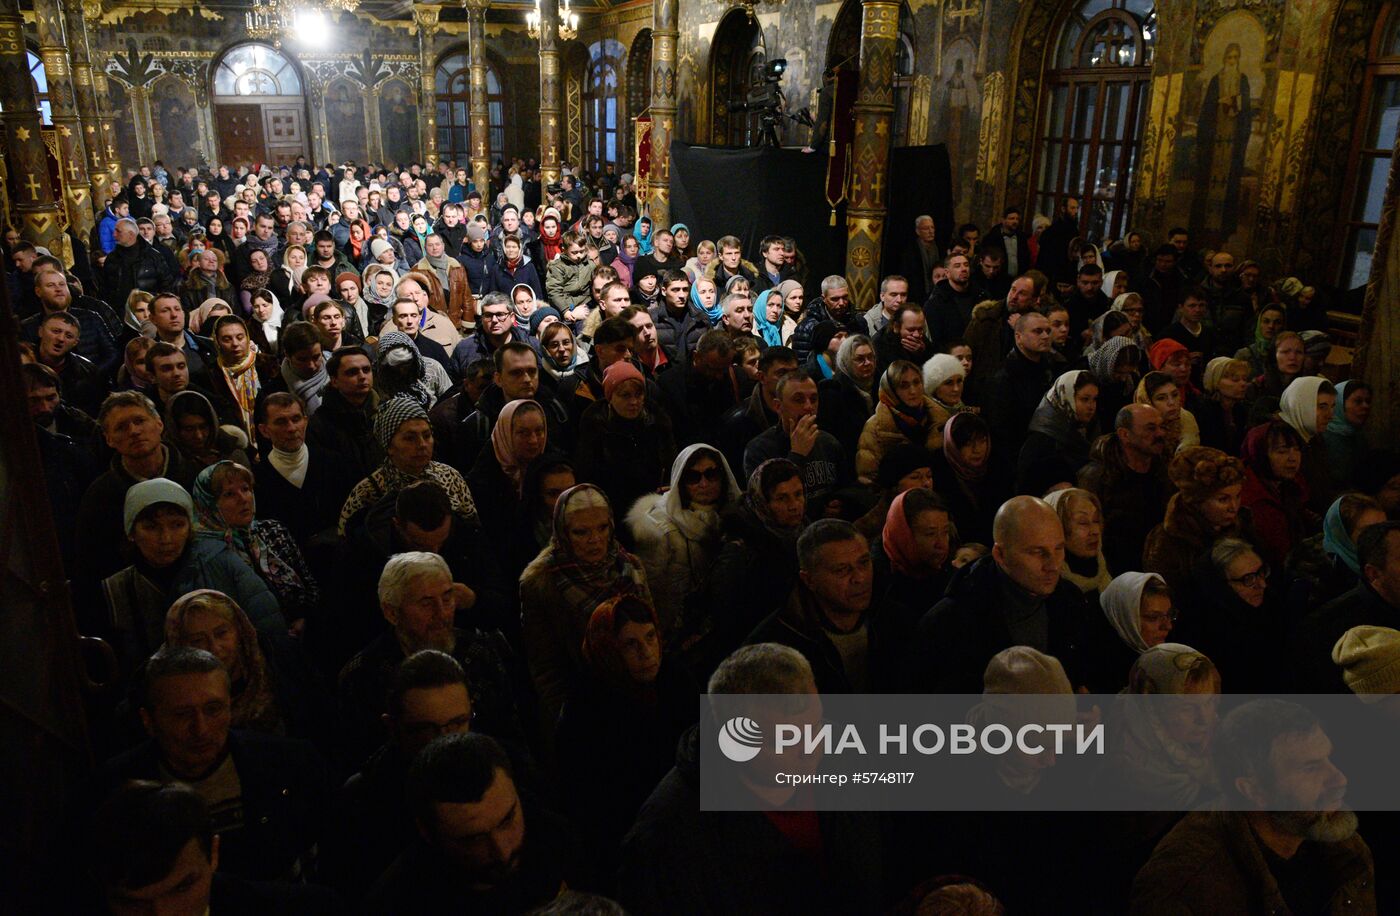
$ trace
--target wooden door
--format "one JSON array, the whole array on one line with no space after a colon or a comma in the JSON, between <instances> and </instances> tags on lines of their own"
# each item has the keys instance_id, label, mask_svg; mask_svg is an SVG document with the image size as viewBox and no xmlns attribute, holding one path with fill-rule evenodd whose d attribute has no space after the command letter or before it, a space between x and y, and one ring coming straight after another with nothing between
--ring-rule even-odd
<instances>
[{"instance_id":1,"label":"wooden door","mask_svg":"<svg viewBox=\"0 0 1400 916\"><path fill-rule=\"evenodd\" d=\"M264 138L262 106L255 104L220 104L215 107L219 147L218 160L233 167L261 162L267 159Z\"/></svg>"},{"instance_id":2,"label":"wooden door","mask_svg":"<svg viewBox=\"0 0 1400 916\"><path fill-rule=\"evenodd\" d=\"M291 163L299 156L307 153L304 125L304 110L300 104L275 104L263 103L262 110L264 134L268 160L275 163Z\"/></svg>"}]
</instances>

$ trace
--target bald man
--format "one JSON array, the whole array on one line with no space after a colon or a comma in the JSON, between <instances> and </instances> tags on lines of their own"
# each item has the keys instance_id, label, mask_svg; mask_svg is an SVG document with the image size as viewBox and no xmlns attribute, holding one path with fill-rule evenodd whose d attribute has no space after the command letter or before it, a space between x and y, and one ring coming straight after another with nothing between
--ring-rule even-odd
<instances>
[{"instance_id":1,"label":"bald man","mask_svg":"<svg viewBox=\"0 0 1400 916\"><path fill-rule=\"evenodd\" d=\"M986 666L998 652L1015 645L1029 646L1059 659L1076 688L1083 683L1082 643L1086 618L1084 601L1078 589L1059 577L1065 550L1063 528L1052 506L1035 496L1017 496L1002 505L994 518L992 553L959 571L942 599L920 620L914 676L922 691L941 693L981 693Z\"/></svg>"}]
</instances>

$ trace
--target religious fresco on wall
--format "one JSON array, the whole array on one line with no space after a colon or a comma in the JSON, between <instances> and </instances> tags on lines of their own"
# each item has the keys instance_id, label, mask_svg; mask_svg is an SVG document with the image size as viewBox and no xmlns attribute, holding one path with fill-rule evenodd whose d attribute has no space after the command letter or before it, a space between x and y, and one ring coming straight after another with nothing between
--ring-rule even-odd
<instances>
[{"instance_id":1,"label":"religious fresco on wall","mask_svg":"<svg viewBox=\"0 0 1400 916\"><path fill-rule=\"evenodd\" d=\"M150 89L150 102L156 152L168 166L185 166L207 168L209 164L204 153L200 134L198 106L192 89L184 80L170 75L154 81Z\"/></svg>"},{"instance_id":2,"label":"religious fresco on wall","mask_svg":"<svg viewBox=\"0 0 1400 916\"><path fill-rule=\"evenodd\" d=\"M1247 248L1253 223L1249 213L1258 201L1258 175L1268 112L1265 61L1268 43L1263 25L1251 13L1237 10L1226 14L1210 29L1203 42L1199 69L1187 75L1180 149L1176 157L1177 178L1190 183L1190 194L1176 196L1175 217L1185 217L1204 245Z\"/></svg>"},{"instance_id":3,"label":"religious fresco on wall","mask_svg":"<svg viewBox=\"0 0 1400 916\"><path fill-rule=\"evenodd\" d=\"M365 111L364 100L357 86L344 79L333 82L327 89L323 101L326 115L327 137L330 149L330 160L336 162L352 161L363 162L368 161Z\"/></svg>"},{"instance_id":4,"label":"religious fresco on wall","mask_svg":"<svg viewBox=\"0 0 1400 916\"><path fill-rule=\"evenodd\" d=\"M976 77L976 49L970 37L960 37L944 45L942 57L942 69L935 82L933 102L938 128L933 135L947 147L953 182L954 199L957 218L964 221L969 214L971 189L975 180L982 102L982 84Z\"/></svg>"},{"instance_id":5,"label":"religious fresco on wall","mask_svg":"<svg viewBox=\"0 0 1400 916\"><path fill-rule=\"evenodd\" d=\"M114 124L116 152L121 162L126 166L140 161L139 151L131 102L127 88L118 80L109 78L108 82L111 110L115 113Z\"/></svg>"},{"instance_id":6,"label":"religious fresco on wall","mask_svg":"<svg viewBox=\"0 0 1400 916\"><path fill-rule=\"evenodd\" d=\"M419 141L417 102L412 88L397 78L386 82L380 87L378 102L382 150L385 162L402 164L418 160Z\"/></svg>"}]
</instances>

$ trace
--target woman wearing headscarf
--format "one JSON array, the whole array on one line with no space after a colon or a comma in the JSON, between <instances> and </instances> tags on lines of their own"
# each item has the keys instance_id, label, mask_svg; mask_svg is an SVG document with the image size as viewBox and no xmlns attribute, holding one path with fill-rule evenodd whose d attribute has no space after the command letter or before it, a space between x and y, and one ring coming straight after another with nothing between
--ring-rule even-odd
<instances>
[{"instance_id":1,"label":"woman wearing headscarf","mask_svg":"<svg viewBox=\"0 0 1400 916\"><path fill-rule=\"evenodd\" d=\"M956 548L956 535L946 503L930 489L915 488L899 493L891 501L874 554L876 573L876 594L884 596L878 604L882 611L902 615L906 627L912 628L943 592L954 568L948 562Z\"/></svg>"},{"instance_id":2,"label":"woman wearing headscarf","mask_svg":"<svg viewBox=\"0 0 1400 916\"><path fill-rule=\"evenodd\" d=\"M210 298L205 300L196 308L188 313L187 322L188 331L193 334L201 334L206 337L213 337L212 329L217 318L233 314L233 310L228 302L220 298Z\"/></svg>"},{"instance_id":3,"label":"woman wearing headscarf","mask_svg":"<svg viewBox=\"0 0 1400 916\"><path fill-rule=\"evenodd\" d=\"M368 305L370 322L365 332L372 335L381 327L397 297L396 288L399 277L394 269L381 264L371 264L364 269L361 295Z\"/></svg>"},{"instance_id":4,"label":"woman wearing headscarf","mask_svg":"<svg viewBox=\"0 0 1400 916\"><path fill-rule=\"evenodd\" d=\"M1089 366L1099 387L1098 412L1104 418L1115 418L1120 409L1133 401L1138 370L1144 359L1144 351L1128 337L1110 337L1088 357Z\"/></svg>"},{"instance_id":5,"label":"woman wearing headscarf","mask_svg":"<svg viewBox=\"0 0 1400 916\"><path fill-rule=\"evenodd\" d=\"M1071 583L1087 596L1101 593L1112 580L1102 549L1104 526L1102 508L1098 497L1090 491L1073 487L1052 492L1044 497L1060 518L1065 540L1065 554L1060 573L1062 579Z\"/></svg>"},{"instance_id":6,"label":"woman wearing headscarf","mask_svg":"<svg viewBox=\"0 0 1400 916\"><path fill-rule=\"evenodd\" d=\"M433 448L432 428L426 410L415 400L405 397L391 397L380 403L374 421L374 433L385 453L384 462L351 490L341 511L338 531L343 536L363 512L387 495L398 492L414 480L429 478L440 484L446 492L455 514L464 522L477 522L477 513L473 497L460 473L448 465L432 460Z\"/></svg>"},{"instance_id":7,"label":"woman wearing headscarf","mask_svg":"<svg viewBox=\"0 0 1400 916\"><path fill-rule=\"evenodd\" d=\"M674 239L673 255L686 262L697 253L691 242L691 234L689 228L686 224L678 222L672 225L670 230Z\"/></svg>"},{"instance_id":8,"label":"woman wearing headscarf","mask_svg":"<svg viewBox=\"0 0 1400 916\"><path fill-rule=\"evenodd\" d=\"M1241 496L1241 505L1251 512L1255 535L1254 542L1261 556L1274 568L1282 569L1293 547L1316 530L1320 519L1307 509L1308 487L1301 474L1303 443L1298 434L1284 422L1276 420L1254 427L1245 437L1242 454L1246 469L1246 480Z\"/></svg>"},{"instance_id":9,"label":"woman wearing headscarf","mask_svg":"<svg viewBox=\"0 0 1400 916\"><path fill-rule=\"evenodd\" d=\"M1336 385L1336 399L1332 418L1323 430L1322 436L1328 458L1327 465L1333 485L1340 489L1353 486L1360 470L1366 462L1370 448L1366 438L1364 427L1369 417L1372 400L1372 390L1368 382L1352 379Z\"/></svg>"},{"instance_id":10,"label":"woman wearing headscarf","mask_svg":"<svg viewBox=\"0 0 1400 916\"><path fill-rule=\"evenodd\" d=\"M102 588L114 637L113 642L124 675L131 673L162 645L166 613L174 599L194 589L211 588L233 597L248 613L258 631L285 637L286 625L279 611L277 600L257 574L226 545L194 538L194 508L189 494L178 484L165 478L154 478L132 485L124 500L123 522L132 564L102 581Z\"/></svg>"},{"instance_id":11,"label":"woman wearing headscarf","mask_svg":"<svg viewBox=\"0 0 1400 916\"><path fill-rule=\"evenodd\" d=\"M835 436L842 445L849 467L854 467L859 441L866 423L875 411L877 390L875 349L868 335L857 334L846 337L838 347L831 377L818 379L818 426ZM835 322L823 322L814 334L814 349L808 365L818 358L817 344L825 334L835 328Z\"/></svg>"},{"instance_id":12,"label":"woman wearing headscarf","mask_svg":"<svg viewBox=\"0 0 1400 916\"><path fill-rule=\"evenodd\" d=\"M1273 361L1275 341L1279 333L1285 330L1286 316L1283 306L1270 304L1263 307L1256 317L1252 341L1249 345L1238 350L1234 355L1235 359L1246 360L1250 365L1253 377L1262 376Z\"/></svg>"},{"instance_id":13,"label":"woman wearing headscarf","mask_svg":"<svg viewBox=\"0 0 1400 916\"><path fill-rule=\"evenodd\" d=\"M579 369L589 362L588 350L579 343L569 323L559 320L557 311L549 306L536 311L531 322L532 329L538 329L541 354L541 366L546 373L561 384L571 381ZM541 328L539 322L533 320L546 310L553 313L556 320L549 322Z\"/></svg>"},{"instance_id":14,"label":"woman wearing headscarf","mask_svg":"<svg viewBox=\"0 0 1400 916\"><path fill-rule=\"evenodd\" d=\"M1208 447L1198 446L1180 450L1169 463L1168 475L1177 492L1169 499L1164 520L1149 532L1144 546L1143 569L1160 574L1179 595L1188 593L1193 568L1198 559L1206 554L1215 541L1224 537L1252 537L1245 534L1249 529L1248 511L1241 508L1240 502L1246 470L1240 459Z\"/></svg>"},{"instance_id":15,"label":"woman wearing headscarf","mask_svg":"<svg viewBox=\"0 0 1400 916\"><path fill-rule=\"evenodd\" d=\"M360 218L349 223L349 235L344 250L354 268L361 269L371 258L370 246L373 238L372 229L366 220Z\"/></svg>"},{"instance_id":16,"label":"woman wearing headscarf","mask_svg":"<svg viewBox=\"0 0 1400 916\"><path fill-rule=\"evenodd\" d=\"M1162 417L1166 441L1164 454L1171 455L1180 449L1199 445L1199 427L1194 416L1182 406L1184 395L1174 379L1167 372L1153 371L1143 376L1137 387L1134 398L1135 403L1152 406L1158 410Z\"/></svg>"},{"instance_id":17,"label":"woman wearing headscarf","mask_svg":"<svg viewBox=\"0 0 1400 916\"><path fill-rule=\"evenodd\" d=\"M165 645L199 648L216 656L230 677L231 727L270 734L307 737L309 732L325 730L316 719L323 719L326 711L319 708L322 691L293 645L257 632L246 614L231 597L213 589L198 589L182 595L170 607L165 619Z\"/></svg>"},{"instance_id":18,"label":"woman wearing headscarf","mask_svg":"<svg viewBox=\"0 0 1400 916\"><path fill-rule=\"evenodd\" d=\"M626 525L646 570L663 636L670 643L685 614L693 595L700 589L721 546L720 513L736 504L741 494L727 462L718 450L706 444L693 444L682 451L671 465L670 485L664 494L649 493L636 500L626 516Z\"/></svg>"},{"instance_id":19,"label":"woman wearing headscarf","mask_svg":"<svg viewBox=\"0 0 1400 916\"><path fill-rule=\"evenodd\" d=\"M970 411L953 415L944 426L943 447L932 456L933 489L947 501L962 542L992 543L992 524L996 511L1011 494L1008 476L999 457L994 459L989 428L985 420Z\"/></svg>"},{"instance_id":20,"label":"woman wearing headscarf","mask_svg":"<svg viewBox=\"0 0 1400 916\"><path fill-rule=\"evenodd\" d=\"M556 504L550 544L527 566L520 579L523 637L527 662L537 692L543 725L549 734L585 663L582 656L583 637L592 614L604 602L624 596L635 597L650 605L652 600L645 572L639 560L624 550L615 535L614 515L606 494L593 484L580 484L560 495Z\"/></svg>"},{"instance_id":21,"label":"woman wearing headscarf","mask_svg":"<svg viewBox=\"0 0 1400 916\"><path fill-rule=\"evenodd\" d=\"M676 746L683 732L696 721L698 688L666 647L655 611L644 601L629 595L602 602L588 620L582 646L583 664L580 679L563 708L554 734L565 812L581 832L580 848L588 851L588 870L600 881L599 890L611 889L618 867L621 842L653 788L675 764Z\"/></svg>"},{"instance_id":22,"label":"woman wearing headscarf","mask_svg":"<svg viewBox=\"0 0 1400 916\"><path fill-rule=\"evenodd\" d=\"M563 231L561 227L558 211L553 208L547 208L539 224L539 234L537 242L538 263L545 264L557 257L561 248Z\"/></svg>"},{"instance_id":23,"label":"woman wearing headscarf","mask_svg":"<svg viewBox=\"0 0 1400 916\"><path fill-rule=\"evenodd\" d=\"M1148 572L1126 572L1114 578L1097 596L1101 614L1090 613L1090 625L1086 633L1091 670L1088 685L1092 693L1117 693L1127 685L1130 670L1141 653L1165 642L1175 623L1177 616L1171 589L1160 575Z\"/></svg>"},{"instance_id":24,"label":"woman wearing headscarf","mask_svg":"<svg viewBox=\"0 0 1400 916\"><path fill-rule=\"evenodd\" d=\"M1226 357L1216 357L1208 363L1203 374L1204 395L1197 400L1195 415L1200 431L1201 444L1222 450L1228 454L1239 454L1248 425L1248 406L1247 397L1252 372L1247 361Z\"/></svg>"},{"instance_id":25,"label":"woman wearing headscarf","mask_svg":"<svg viewBox=\"0 0 1400 916\"><path fill-rule=\"evenodd\" d=\"M1338 396L1331 382L1318 376L1302 376L1291 382L1281 395L1278 416L1298 434L1303 443L1302 474L1308 486L1308 504L1317 516L1323 514L1338 494L1328 467L1329 456L1325 438L1320 434L1328 428L1336 411Z\"/></svg>"},{"instance_id":26,"label":"woman wearing headscarf","mask_svg":"<svg viewBox=\"0 0 1400 916\"><path fill-rule=\"evenodd\" d=\"M638 256L644 256L651 254L653 249L652 242L652 219L648 216L640 216L634 224L632 237L639 243Z\"/></svg>"},{"instance_id":27,"label":"woman wearing headscarf","mask_svg":"<svg viewBox=\"0 0 1400 916\"><path fill-rule=\"evenodd\" d=\"M179 452L182 458L196 468L203 469L224 460L234 461L245 467L251 466L246 451L248 440L241 432L234 434L231 427L221 426L211 402L199 391L187 388L173 395L167 403L165 414L165 433L168 443Z\"/></svg>"},{"instance_id":28,"label":"woman wearing headscarf","mask_svg":"<svg viewBox=\"0 0 1400 916\"><path fill-rule=\"evenodd\" d=\"M1128 292L1114 298L1111 310L1124 314L1129 319L1129 329L1126 336L1134 343L1145 352L1149 349L1153 341L1152 335L1143 324L1143 317L1146 310L1141 296L1135 292Z\"/></svg>"},{"instance_id":29,"label":"woman wearing headscarf","mask_svg":"<svg viewBox=\"0 0 1400 916\"><path fill-rule=\"evenodd\" d=\"M299 629L306 617L317 610L320 596L319 588L292 534L280 521L256 518L253 472L231 461L221 461L199 472L193 490L196 517L195 538L225 544L255 571L277 598L284 617L294 629Z\"/></svg>"},{"instance_id":30,"label":"woman wearing headscarf","mask_svg":"<svg viewBox=\"0 0 1400 916\"><path fill-rule=\"evenodd\" d=\"M548 427L543 409L536 401L521 399L509 402L501 409L490 437L490 448L482 448L466 479L469 489L473 493L482 528L490 541L501 543L507 540L523 499L525 472L530 463L544 453L547 447Z\"/></svg>"},{"instance_id":31,"label":"woman wearing headscarf","mask_svg":"<svg viewBox=\"0 0 1400 916\"><path fill-rule=\"evenodd\" d=\"M783 284L766 290L759 294L754 303L754 330L762 340L765 347L778 346L783 345L782 328L784 321L782 288Z\"/></svg>"},{"instance_id":32,"label":"woman wearing headscarf","mask_svg":"<svg viewBox=\"0 0 1400 916\"><path fill-rule=\"evenodd\" d=\"M437 360L423 358L414 339L399 331L389 331L379 337L375 353L374 385L381 398L407 397L420 404L425 410L431 408L437 400L452 389L453 384L446 371Z\"/></svg>"},{"instance_id":33,"label":"woman wearing headscarf","mask_svg":"<svg viewBox=\"0 0 1400 916\"><path fill-rule=\"evenodd\" d=\"M1101 286L1101 290L1111 303L1119 296L1129 292L1130 274L1128 270L1117 269L1104 272Z\"/></svg>"},{"instance_id":34,"label":"woman wearing headscarf","mask_svg":"<svg viewBox=\"0 0 1400 916\"><path fill-rule=\"evenodd\" d=\"M962 361L951 354L942 353L933 355L923 366L923 377L924 389L933 401L932 412L940 431L953 414L973 409L963 401L966 378L966 370Z\"/></svg>"},{"instance_id":35,"label":"woman wearing headscarf","mask_svg":"<svg viewBox=\"0 0 1400 916\"><path fill-rule=\"evenodd\" d=\"M1308 607L1318 607L1356 586L1362 575L1360 560L1357 553L1357 539L1365 528L1386 521L1386 512L1375 499L1360 493L1347 493L1337 499L1329 508L1323 520L1322 531L1322 547L1326 564L1315 570L1300 570L1295 568L1289 571L1307 576L1309 580Z\"/></svg>"},{"instance_id":36,"label":"woman wearing headscarf","mask_svg":"<svg viewBox=\"0 0 1400 916\"><path fill-rule=\"evenodd\" d=\"M633 273L637 260L640 255L640 242L632 235L623 237L618 247L618 252L611 265L618 274L619 280L631 289L633 285Z\"/></svg>"},{"instance_id":37,"label":"woman wearing headscarf","mask_svg":"<svg viewBox=\"0 0 1400 916\"><path fill-rule=\"evenodd\" d=\"M303 299L301 284L302 277L308 265L307 250L299 246L290 246L283 250L280 263L262 285L273 290L280 301L295 310L299 310Z\"/></svg>"},{"instance_id":38,"label":"woman wearing headscarf","mask_svg":"<svg viewBox=\"0 0 1400 916\"><path fill-rule=\"evenodd\" d=\"M507 202L514 206L518 213L525 209L523 180L517 169L512 167L509 173L509 178L504 192Z\"/></svg>"},{"instance_id":39,"label":"woman wearing headscarf","mask_svg":"<svg viewBox=\"0 0 1400 916\"><path fill-rule=\"evenodd\" d=\"M721 297L713 280L701 277L691 284L689 302L692 310L696 313L704 316L710 328L716 327L722 319L724 312ZM693 349L693 343L687 341L687 350Z\"/></svg>"},{"instance_id":40,"label":"woman wearing headscarf","mask_svg":"<svg viewBox=\"0 0 1400 916\"><path fill-rule=\"evenodd\" d=\"M886 370L879 383L878 402L873 413L865 422L858 443L855 464L857 475L863 483L869 484L874 478L884 454L892 447L906 442L933 451L942 447L942 426L935 423L937 417L933 400L924 391L922 374L918 366L906 360L896 360Z\"/></svg>"},{"instance_id":41,"label":"woman wearing headscarf","mask_svg":"<svg viewBox=\"0 0 1400 916\"><path fill-rule=\"evenodd\" d=\"M122 312L122 343L140 336L147 336L144 329L150 322L150 304L153 300L153 294L136 288L128 296Z\"/></svg>"},{"instance_id":42,"label":"woman wearing headscarf","mask_svg":"<svg viewBox=\"0 0 1400 916\"><path fill-rule=\"evenodd\" d=\"M1268 396L1281 397L1284 390L1295 380L1304 376L1306 356L1306 344L1299 334L1289 331L1280 331L1274 339L1270 357L1265 363L1263 372L1253 382L1250 393L1252 399Z\"/></svg>"},{"instance_id":43,"label":"woman wearing headscarf","mask_svg":"<svg viewBox=\"0 0 1400 916\"><path fill-rule=\"evenodd\" d=\"M262 353L275 354L279 353L279 342L285 315L275 294L270 289L259 289L251 293L248 323L249 337Z\"/></svg>"},{"instance_id":44,"label":"woman wearing headscarf","mask_svg":"<svg viewBox=\"0 0 1400 916\"><path fill-rule=\"evenodd\" d=\"M1043 397L1031 418L1026 439L1019 454L1016 477L1016 492L1038 496L1057 484L1076 481L1079 469L1090 461L1090 446L1098 434L1097 411L1098 385L1092 373L1084 370L1072 370L1061 375Z\"/></svg>"}]
</instances>

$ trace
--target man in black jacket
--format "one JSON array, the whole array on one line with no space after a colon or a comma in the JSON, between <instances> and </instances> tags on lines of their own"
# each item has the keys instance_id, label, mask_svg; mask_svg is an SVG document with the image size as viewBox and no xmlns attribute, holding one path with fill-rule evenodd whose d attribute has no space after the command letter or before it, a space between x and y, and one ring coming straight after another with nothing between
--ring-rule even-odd
<instances>
[{"instance_id":1,"label":"man in black jacket","mask_svg":"<svg viewBox=\"0 0 1400 916\"><path fill-rule=\"evenodd\" d=\"M271 444L266 458L254 466L258 517L276 519L286 525L303 549L312 536L336 528L340 510L350 490L360 478L351 479L346 471L347 459L338 453L319 447L313 449L305 442L308 423L304 403L295 395L285 391L271 393L258 407L256 420L259 436Z\"/></svg>"},{"instance_id":2,"label":"man in black jacket","mask_svg":"<svg viewBox=\"0 0 1400 916\"><path fill-rule=\"evenodd\" d=\"M758 382L747 399L727 412L721 420L719 432L719 445L732 469L743 469L743 455L749 441L779 422L776 389L780 379L799 370L796 355L787 347L768 347L760 356Z\"/></svg>"},{"instance_id":3,"label":"man in black jacket","mask_svg":"<svg viewBox=\"0 0 1400 916\"><path fill-rule=\"evenodd\" d=\"M1028 236L1021 230L1022 215L1019 208L1013 206L1005 208L1001 223L993 227L981 243L981 249L998 248L1005 253L1003 276L1016 277L1022 275L1033 266Z\"/></svg>"},{"instance_id":4,"label":"man in black jacket","mask_svg":"<svg viewBox=\"0 0 1400 916\"><path fill-rule=\"evenodd\" d=\"M1002 297L986 295L982 289L972 282L972 266L968 255L959 252L951 254L945 259L944 265L947 271L947 277L935 285L924 306L929 335L935 347L942 349L951 341L962 337L972 317L973 308L984 299Z\"/></svg>"},{"instance_id":5,"label":"man in black jacket","mask_svg":"<svg viewBox=\"0 0 1400 916\"><path fill-rule=\"evenodd\" d=\"M867 334L869 328L865 318L854 308L847 279L840 275L830 275L821 282L821 298L809 304L788 343L797 355L800 363L805 364L812 351L812 337L817 324L823 321L832 320L849 334Z\"/></svg>"},{"instance_id":6,"label":"man in black jacket","mask_svg":"<svg viewBox=\"0 0 1400 916\"><path fill-rule=\"evenodd\" d=\"M151 293L174 290L176 278L168 269L164 258L140 237L136 222L129 218L118 220L114 231L115 247L107 256L103 265L99 282L103 291L103 298L110 303L125 303L130 293L136 289Z\"/></svg>"},{"instance_id":7,"label":"man in black jacket","mask_svg":"<svg viewBox=\"0 0 1400 916\"><path fill-rule=\"evenodd\" d=\"M220 869L240 877L257 880L287 880L314 873L316 844L321 837L327 814L328 774L323 760L309 743L255 732L230 730L232 707L229 676L215 656L196 648L166 646L147 663L140 715L150 740L107 762L92 778L93 797L106 797L113 789L131 779L190 785L209 804L215 832L220 836Z\"/></svg>"},{"instance_id":8,"label":"man in black jacket","mask_svg":"<svg viewBox=\"0 0 1400 916\"><path fill-rule=\"evenodd\" d=\"M1054 382L1060 365L1053 353L1053 340L1050 320L1042 313L1033 311L1020 314L1014 320L1014 344L992 382L991 391L995 393L988 406L988 417L992 430L995 446L1006 455L1018 454L1027 434L1029 423L1042 398Z\"/></svg>"},{"instance_id":9,"label":"man in black jacket","mask_svg":"<svg viewBox=\"0 0 1400 916\"><path fill-rule=\"evenodd\" d=\"M569 412L553 394L553 385L542 387L538 354L527 344L513 340L492 355L493 371L491 383L482 391L473 404L462 405L468 394L461 390L451 397L458 399L459 421L449 427L447 436L440 442L439 460L456 468L465 476L470 472L483 448L487 447L498 416L508 402L524 399L537 401L544 411L548 427L548 445L558 450L569 451ZM430 414L438 414L437 406Z\"/></svg>"},{"instance_id":10,"label":"man in black jacket","mask_svg":"<svg viewBox=\"0 0 1400 916\"><path fill-rule=\"evenodd\" d=\"M1305 678L1305 689L1321 693L1343 692L1347 689L1342 677L1343 661L1334 652L1340 637L1353 627L1364 626L1400 628L1400 521L1387 521L1364 528L1357 539L1357 557L1361 565L1361 578L1355 587L1322 607L1312 611L1299 622L1292 635L1293 653Z\"/></svg>"},{"instance_id":11,"label":"man in black jacket","mask_svg":"<svg viewBox=\"0 0 1400 916\"><path fill-rule=\"evenodd\" d=\"M78 321L79 337L75 352L93 363L103 375L114 370L122 355L113 338L110 328L98 313L76 305L66 277L60 270L39 268L34 272L34 290L42 311L25 319L21 325L21 337L30 343L38 342L39 326L46 315L65 311Z\"/></svg>"},{"instance_id":12,"label":"man in black jacket","mask_svg":"<svg viewBox=\"0 0 1400 916\"><path fill-rule=\"evenodd\" d=\"M706 317L695 310L689 303L690 282L681 270L660 272L658 278L659 294L657 304L648 309L655 326L659 346L666 352L669 360L683 364L687 359L686 344L697 328L702 329L710 326Z\"/></svg>"},{"instance_id":13,"label":"man in black jacket","mask_svg":"<svg viewBox=\"0 0 1400 916\"><path fill-rule=\"evenodd\" d=\"M980 693L987 664L997 653L1013 645L1026 645L1059 659L1074 686L1084 685L1083 633L1085 625L1083 598L1078 589L1059 576L1064 556L1064 532L1054 509L1039 498L1018 495L1001 506L994 521L992 554L960 570L949 585L945 597L936 603L919 623L915 658L920 670L911 671L911 679L920 691L935 693Z\"/></svg>"},{"instance_id":14,"label":"man in black jacket","mask_svg":"<svg viewBox=\"0 0 1400 916\"><path fill-rule=\"evenodd\" d=\"M663 396L663 404L674 425L677 446L682 447L694 443L713 443L718 441L721 421L725 414L740 402L740 390L733 358L734 347L726 333L718 328L706 332L701 336L691 357L683 367L662 374L657 381Z\"/></svg>"},{"instance_id":15,"label":"man in black jacket","mask_svg":"<svg viewBox=\"0 0 1400 916\"><path fill-rule=\"evenodd\" d=\"M328 382L322 393L322 404L308 423L306 441L310 448L343 456L346 462L346 473L357 481L367 476L381 464L384 458L383 448L373 433L373 422L379 399L373 388L373 366L368 355L362 347L352 346L337 349L326 363Z\"/></svg>"}]
</instances>

